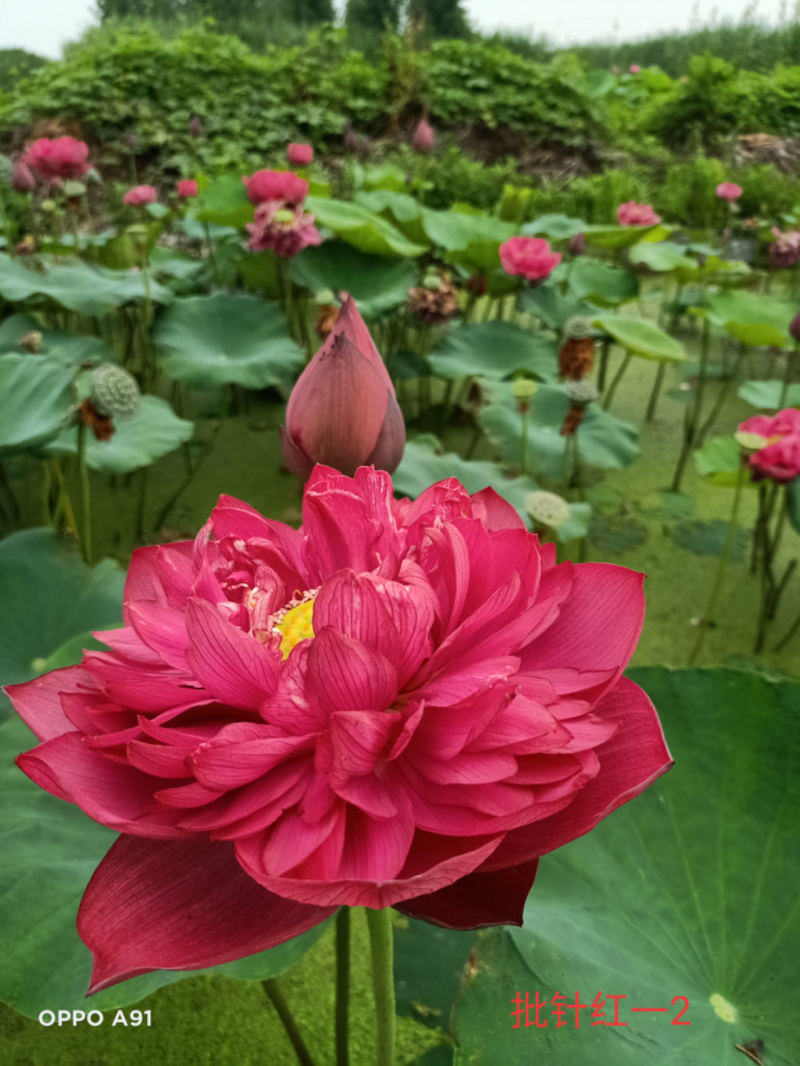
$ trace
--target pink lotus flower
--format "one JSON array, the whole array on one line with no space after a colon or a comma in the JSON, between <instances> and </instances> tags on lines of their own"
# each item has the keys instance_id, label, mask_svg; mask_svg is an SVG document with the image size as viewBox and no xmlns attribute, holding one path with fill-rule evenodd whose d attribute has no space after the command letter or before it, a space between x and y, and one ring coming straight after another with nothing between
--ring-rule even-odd
<instances>
[{"instance_id":1,"label":"pink lotus flower","mask_svg":"<svg viewBox=\"0 0 800 1066\"><path fill-rule=\"evenodd\" d=\"M741 186L731 182L722 182L716 186L716 193L717 197L731 204L741 197L743 190Z\"/></svg>"},{"instance_id":2,"label":"pink lotus flower","mask_svg":"<svg viewBox=\"0 0 800 1066\"><path fill-rule=\"evenodd\" d=\"M75 179L84 175L89 169L88 155L89 151L87 144L70 136L63 136L55 139L41 138L28 147L23 157L24 162L46 179Z\"/></svg>"},{"instance_id":3,"label":"pink lotus flower","mask_svg":"<svg viewBox=\"0 0 800 1066\"><path fill-rule=\"evenodd\" d=\"M412 145L416 151L425 154L430 152L434 148L435 142L435 134L433 129L426 119L421 119L415 130L412 140Z\"/></svg>"},{"instance_id":4,"label":"pink lotus flower","mask_svg":"<svg viewBox=\"0 0 800 1066\"><path fill-rule=\"evenodd\" d=\"M651 205L638 203L631 201L619 205L617 212L618 222L623 225L651 226L659 223L661 219L654 211Z\"/></svg>"},{"instance_id":5,"label":"pink lotus flower","mask_svg":"<svg viewBox=\"0 0 800 1066\"><path fill-rule=\"evenodd\" d=\"M641 69L640 65L636 64L631 64L629 68L629 73L633 75L640 73Z\"/></svg>"},{"instance_id":6,"label":"pink lotus flower","mask_svg":"<svg viewBox=\"0 0 800 1066\"><path fill-rule=\"evenodd\" d=\"M177 182L177 194L182 199L193 198L198 196L198 182L194 179L182 179Z\"/></svg>"},{"instance_id":7,"label":"pink lotus flower","mask_svg":"<svg viewBox=\"0 0 800 1066\"><path fill-rule=\"evenodd\" d=\"M16 159L13 164L12 168L11 183L12 187L16 192L23 193L31 193L35 188L36 182L30 168L23 159Z\"/></svg>"},{"instance_id":8,"label":"pink lotus flower","mask_svg":"<svg viewBox=\"0 0 800 1066\"><path fill-rule=\"evenodd\" d=\"M306 247L322 243L322 237L314 225L314 217L304 211L302 206L285 204L279 201L267 201L256 206L253 223L247 223L246 228L250 234L249 247L254 251L272 250L277 255L283 258L290 258Z\"/></svg>"},{"instance_id":9,"label":"pink lotus flower","mask_svg":"<svg viewBox=\"0 0 800 1066\"><path fill-rule=\"evenodd\" d=\"M157 198L157 191L153 186L147 185L140 185L131 188L123 195L123 204L134 206L144 206L156 202Z\"/></svg>"},{"instance_id":10,"label":"pink lotus flower","mask_svg":"<svg viewBox=\"0 0 800 1066\"><path fill-rule=\"evenodd\" d=\"M292 172L263 169L257 172L250 177L243 176L242 181L247 190L248 196L252 203L259 205L263 203L279 201L294 205L300 204L306 199L309 189L308 182Z\"/></svg>"},{"instance_id":11,"label":"pink lotus flower","mask_svg":"<svg viewBox=\"0 0 800 1066\"><path fill-rule=\"evenodd\" d=\"M16 762L33 781L121 834L93 875L80 906L77 930L94 955L92 992L154 968L183 969L211 966L272 947L319 923L340 906L396 907L404 913L456 928L520 922L539 857L584 834L668 769L670 760L656 713L644 692L621 675L636 645L645 612L641 575L620 566L556 563L554 549L526 531L516 512L489 488L472 496L454 479L439 482L414 501L394 499L390 475L361 467L354 479L318 466L306 486L300 530L263 517L245 503L224 495L195 541L141 548L133 556L125 590L124 627L101 635L110 652L86 651L82 663L8 689L16 708L42 742Z\"/></svg>"},{"instance_id":12,"label":"pink lotus flower","mask_svg":"<svg viewBox=\"0 0 800 1066\"><path fill-rule=\"evenodd\" d=\"M314 158L314 153L312 145L290 142L287 151L287 156L290 166L306 166L310 165Z\"/></svg>"},{"instance_id":13,"label":"pink lotus flower","mask_svg":"<svg viewBox=\"0 0 800 1066\"><path fill-rule=\"evenodd\" d=\"M800 409L788 408L778 412L775 416L756 415L739 424L737 432L756 435L764 438L764 447L749 455L749 463L752 468L753 480L761 480L768 477L779 483L791 481L800 474Z\"/></svg>"},{"instance_id":14,"label":"pink lotus flower","mask_svg":"<svg viewBox=\"0 0 800 1066\"><path fill-rule=\"evenodd\" d=\"M773 226L771 231L775 240L769 246L768 252L771 265L777 268L790 268L796 265L800 258L800 231L795 230L786 232L781 231L778 227Z\"/></svg>"},{"instance_id":15,"label":"pink lotus flower","mask_svg":"<svg viewBox=\"0 0 800 1066\"><path fill-rule=\"evenodd\" d=\"M292 390L286 411L286 430L280 430L284 462L292 473L306 481L315 463L323 463L351 476L359 466L370 464L390 472L399 465L405 446L405 427L393 385L380 355L352 299L348 296L327 339L303 372Z\"/></svg>"},{"instance_id":16,"label":"pink lotus flower","mask_svg":"<svg viewBox=\"0 0 800 1066\"><path fill-rule=\"evenodd\" d=\"M549 244L545 239L536 237L515 236L499 246L499 256L503 271L512 276L522 276L534 283L544 280L562 260L562 254L553 252Z\"/></svg>"}]
</instances>

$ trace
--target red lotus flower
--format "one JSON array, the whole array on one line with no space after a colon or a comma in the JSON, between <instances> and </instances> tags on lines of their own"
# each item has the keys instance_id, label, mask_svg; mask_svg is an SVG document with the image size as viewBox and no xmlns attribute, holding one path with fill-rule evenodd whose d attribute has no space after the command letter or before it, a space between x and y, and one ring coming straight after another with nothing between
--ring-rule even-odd
<instances>
[{"instance_id":1,"label":"red lotus flower","mask_svg":"<svg viewBox=\"0 0 800 1066\"><path fill-rule=\"evenodd\" d=\"M638 203L631 201L619 205L617 212L618 222L623 225L651 226L659 223L661 219L654 211L651 205Z\"/></svg>"},{"instance_id":2,"label":"red lotus flower","mask_svg":"<svg viewBox=\"0 0 800 1066\"><path fill-rule=\"evenodd\" d=\"M415 150L424 154L429 152L434 148L435 142L435 134L431 125L423 118L418 124L413 135L412 144Z\"/></svg>"},{"instance_id":3,"label":"red lotus flower","mask_svg":"<svg viewBox=\"0 0 800 1066\"><path fill-rule=\"evenodd\" d=\"M671 762L656 714L646 694L621 675L638 639L644 612L641 575L616 565L556 563L554 549L526 531L516 512L489 488L471 497L454 478L433 485L415 501L394 499L390 475L362 467L353 479L318 466L306 486L300 530L264 518L246 504L224 495L195 541L139 549L133 556L125 591L124 628L101 635L110 652L86 651L82 663L8 689L17 709L43 743L17 760L33 781L121 834L93 876L78 912L78 932L94 954L93 991L154 968L183 969L214 965L276 945L323 920L341 905L389 906L452 928L519 922L540 856L580 836L666 771Z\"/></svg>"},{"instance_id":4,"label":"red lotus flower","mask_svg":"<svg viewBox=\"0 0 800 1066\"><path fill-rule=\"evenodd\" d=\"M123 203L127 205L138 206L144 206L156 202L157 198L157 191L152 185L140 185L131 188L123 195Z\"/></svg>"},{"instance_id":5,"label":"red lotus flower","mask_svg":"<svg viewBox=\"0 0 800 1066\"><path fill-rule=\"evenodd\" d=\"M47 179L74 179L83 176L89 169L88 155L89 151L87 144L70 136L63 136L55 139L41 138L28 147L23 157L25 163Z\"/></svg>"},{"instance_id":6,"label":"red lotus flower","mask_svg":"<svg viewBox=\"0 0 800 1066\"><path fill-rule=\"evenodd\" d=\"M177 194L182 199L193 198L198 196L198 182L194 179L182 179L177 182Z\"/></svg>"},{"instance_id":7,"label":"red lotus flower","mask_svg":"<svg viewBox=\"0 0 800 1066\"><path fill-rule=\"evenodd\" d=\"M305 481L315 463L323 463L351 476L359 466L370 464L390 472L400 463L405 445L405 426L393 386L382 359L352 299L348 296L325 342L305 369L292 390L287 407L285 430L280 431L285 464L291 472Z\"/></svg>"},{"instance_id":8,"label":"red lotus flower","mask_svg":"<svg viewBox=\"0 0 800 1066\"><path fill-rule=\"evenodd\" d=\"M243 176L242 181L247 190L248 196L252 203L257 205L268 202L281 202L294 205L300 204L306 199L309 189L308 182L292 172L263 169L257 172L250 177Z\"/></svg>"},{"instance_id":9,"label":"red lotus flower","mask_svg":"<svg viewBox=\"0 0 800 1066\"><path fill-rule=\"evenodd\" d=\"M562 260L562 254L553 252L548 242L544 238L517 236L500 245L499 251L500 261L504 271L511 276L520 275L535 283L544 280Z\"/></svg>"},{"instance_id":10,"label":"red lotus flower","mask_svg":"<svg viewBox=\"0 0 800 1066\"><path fill-rule=\"evenodd\" d=\"M17 159L13 162L11 181L11 185L16 192L23 193L27 193L32 192L35 188L36 182L31 170L27 164L23 159Z\"/></svg>"},{"instance_id":11,"label":"red lotus flower","mask_svg":"<svg viewBox=\"0 0 800 1066\"><path fill-rule=\"evenodd\" d=\"M794 230L783 232L777 227L773 226L771 231L775 240L769 246L768 252L771 265L777 268L790 268L796 265L800 259L800 231Z\"/></svg>"},{"instance_id":12,"label":"red lotus flower","mask_svg":"<svg viewBox=\"0 0 800 1066\"><path fill-rule=\"evenodd\" d=\"M717 197L731 204L741 197L743 191L742 187L737 184L730 182L722 182L716 186L716 193Z\"/></svg>"},{"instance_id":13,"label":"red lotus flower","mask_svg":"<svg viewBox=\"0 0 800 1066\"><path fill-rule=\"evenodd\" d=\"M314 158L314 151L312 145L292 142L288 144L287 153L288 162L292 166L306 166L310 165Z\"/></svg>"},{"instance_id":14,"label":"red lotus flower","mask_svg":"<svg viewBox=\"0 0 800 1066\"><path fill-rule=\"evenodd\" d=\"M768 477L779 483L788 482L800 475L800 409L788 408L778 412L775 416L757 415L746 420L738 426L738 433L758 436L764 440L764 446L750 455L749 459L754 481Z\"/></svg>"},{"instance_id":15,"label":"red lotus flower","mask_svg":"<svg viewBox=\"0 0 800 1066\"><path fill-rule=\"evenodd\" d=\"M633 75L640 73L641 69L640 65L636 64L631 64L629 68L629 73Z\"/></svg>"}]
</instances>

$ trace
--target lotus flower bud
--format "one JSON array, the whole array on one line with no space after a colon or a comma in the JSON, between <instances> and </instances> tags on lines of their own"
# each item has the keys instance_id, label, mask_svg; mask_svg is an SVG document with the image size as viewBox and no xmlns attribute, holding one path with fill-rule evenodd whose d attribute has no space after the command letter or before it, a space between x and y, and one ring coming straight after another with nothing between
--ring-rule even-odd
<instances>
[{"instance_id":1,"label":"lotus flower bud","mask_svg":"<svg viewBox=\"0 0 800 1066\"><path fill-rule=\"evenodd\" d=\"M428 153L433 149L435 142L435 134L433 129L429 123L423 118L418 124L414 133L412 141L412 145L416 151L424 154Z\"/></svg>"},{"instance_id":2,"label":"lotus flower bud","mask_svg":"<svg viewBox=\"0 0 800 1066\"><path fill-rule=\"evenodd\" d=\"M21 159L18 159L13 162L11 181L12 186L14 190L20 193L29 193L33 191L35 187L35 179L31 170L25 161Z\"/></svg>"},{"instance_id":3,"label":"lotus flower bud","mask_svg":"<svg viewBox=\"0 0 800 1066\"><path fill-rule=\"evenodd\" d=\"M371 465L392 473L401 460L405 445L405 426L392 383L381 357L352 299L348 296L329 335L295 384L287 404L286 427L280 431L285 465L292 473L305 480L316 462L328 465L352 476L360 465Z\"/></svg>"},{"instance_id":4,"label":"lotus flower bud","mask_svg":"<svg viewBox=\"0 0 800 1066\"><path fill-rule=\"evenodd\" d=\"M540 490L529 493L526 498L526 509L537 526L555 529L564 524L570 516L569 504L560 496L551 492Z\"/></svg>"},{"instance_id":5,"label":"lotus flower bud","mask_svg":"<svg viewBox=\"0 0 800 1066\"><path fill-rule=\"evenodd\" d=\"M97 412L104 416L119 418L129 417L135 414L139 406L140 398L139 387L134 377L119 365L112 363L105 363L93 370L91 377L92 390L91 401Z\"/></svg>"},{"instance_id":6,"label":"lotus flower bud","mask_svg":"<svg viewBox=\"0 0 800 1066\"><path fill-rule=\"evenodd\" d=\"M579 233L572 236L568 243L568 248L570 255L577 256L584 254L586 246L586 239L584 233Z\"/></svg>"},{"instance_id":7,"label":"lotus flower bud","mask_svg":"<svg viewBox=\"0 0 800 1066\"><path fill-rule=\"evenodd\" d=\"M568 381L564 386L564 394L575 404L586 404L591 402L597 400L599 394L597 387L594 382L586 380L579 380L575 381Z\"/></svg>"},{"instance_id":8,"label":"lotus flower bud","mask_svg":"<svg viewBox=\"0 0 800 1066\"><path fill-rule=\"evenodd\" d=\"M287 156L290 166L295 167L304 167L310 165L314 158L314 151L312 146L307 144L291 142L288 146L287 151Z\"/></svg>"},{"instance_id":9,"label":"lotus flower bud","mask_svg":"<svg viewBox=\"0 0 800 1066\"><path fill-rule=\"evenodd\" d=\"M200 137L204 136L205 130L204 125L201 119L198 115L194 115L188 124L188 130L189 134L195 137Z\"/></svg>"},{"instance_id":10,"label":"lotus flower bud","mask_svg":"<svg viewBox=\"0 0 800 1066\"><path fill-rule=\"evenodd\" d=\"M789 326L789 334L796 342L800 343L800 312L793 319Z\"/></svg>"}]
</instances>

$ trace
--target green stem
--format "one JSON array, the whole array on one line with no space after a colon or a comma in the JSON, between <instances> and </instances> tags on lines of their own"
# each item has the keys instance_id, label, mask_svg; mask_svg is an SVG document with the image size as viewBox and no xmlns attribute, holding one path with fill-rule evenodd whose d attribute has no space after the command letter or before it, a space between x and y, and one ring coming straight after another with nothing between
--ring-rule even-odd
<instances>
[{"instance_id":1,"label":"green stem","mask_svg":"<svg viewBox=\"0 0 800 1066\"><path fill-rule=\"evenodd\" d=\"M395 1027L395 1001L393 963L393 934L391 908L375 910L368 908L366 912L371 947L373 983L377 1032L377 1045L376 1066L393 1066L394 1062Z\"/></svg>"},{"instance_id":2,"label":"green stem","mask_svg":"<svg viewBox=\"0 0 800 1066\"><path fill-rule=\"evenodd\" d=\"M276 979L272 978L262 981L262 987L266 995L276 1012L293 1047L299 1063L303 1066L315 1066L314 1061L307 1047L293 1015Z\"/></svg>"},{"instance_id":3,"label":"green stem","mask_svg":"<svg viewBox=\"0 0 800 1066\"><path fill-rule=\"evenodd\" d=\"M208 253L211 264L216 286L221 286L220 276L214 250L214 245L210 233L209 223L206 220L204 227L207 245Z\"/></svg>"},{"instance_id":4,"label":"green stem","mask_svg":"<svg viewBox=\"0 0 800 1066\"><path fill-rule=\"evenodd\" d=\"M779 410L783 408L786 401L793 374L793 361L797 356L800 351L800 345L796 344L794 352L785 354L786 363L783 381L778 406Z\"/></svg>"},{"instance_id":5,"label":"green stem","mask_svg":"<svg viewBox=\"0 0 800 1066\"><path fill-rule=\"evenodd\" d=\"M683 442L671 487L672 492L679 493L685 468L690 454L697 441L706 379L710 340L710 324L707 317L703 322L703 332L697 390L691 406L685 425Z\"/></svg>"},{"instance_id":6,"label":"green stem","mask_svg":"<svg viewBox=\"0 0 800 1066\"><path fill-rule=\"evenodd\" d=\"M527 461L528 441L528 424L529 406L526 404L520 408L521 420L521 444L520 471L524 476L528 471Z\"/></svg>"},{"instance_id":7,"label":"green stem","mask_svg":"<svg viewBox=\"0 0 800 1066\"><path fill-rule=\"evenodd\" d=\"M688 665L693 665L702 649L708 629L713 625L713 619L733 545L737 528L736 522L740 505L742 490L748 468L743 462L739 469L728 528L725 540L707 605L703 616L700 621L700 626L696 640L688 660Z\"/></svg>"},{"instance_id":8,"label":"green stem","mask_svg":"<svg viewBox=\"0 0 800 1066\"><path fill-rule=\"evenodd\" d=\"M616 390L632 358L631 352L627 351L615 375L603 400L603 409L608 410Z\"/></svg>"},{"instance_id":9,"label":"green stem","mask_svg":"<svg viewBox=\"0 0 800 1066\"><path fill-rule=\"evenodd\" d=\"M86 459L86 425L81 421L78 425L78 456L81 491L82 521L81 526L82 535L80 539L82 544L84 559L88 566L92 564L91 504L90 499L90 486L88 470Z\"/></svg>"},{"instance_id":10,"label":"green stem","mask_svg":"<svg viewBox=\"0 0 800 1066\"><path fill-rule=\"evenodd\" d=\"M336 916L336 985L335 1030L336 1066L349 1066L349 1008L350 986L350 907L341 907Z\"/></svg>"},{"instance_id":11,"label":"green stem","mask_svg":"<svg viewBox=\"0 0 800 1066\"><path fill-rule=\"evenodd\" d=\"M608 365L611 342L610 338L606 337L602 342L600 356L598 372L598 390L601 394L604 392Z\"/></svg>"},{"instance_id":12,"label":"green stem","mask_svg":"<svg viewBox=\"0 0 800 1066\"><path fill-rule=\"evenodd\" d=\"M737 354L729 376L725 380L720 388L711 411L706 421L699 429L696 436L696 446L701 446L705 438L717 420L733 385L738 379L739 372L747 351L743 346Z\"/></svg>"},{"instance_id":13,"label":"green stem","mask_svg":"<svg viewBox=\"0 0 800 1066\"><path fill-rule=\"evenodd\" d=\"M651 422L655 416L657 405L665 374L666 368L666 363L663 359L659 363L652 391L649 399L645 417L645 422Z\"/></svg>"}]
</instances>

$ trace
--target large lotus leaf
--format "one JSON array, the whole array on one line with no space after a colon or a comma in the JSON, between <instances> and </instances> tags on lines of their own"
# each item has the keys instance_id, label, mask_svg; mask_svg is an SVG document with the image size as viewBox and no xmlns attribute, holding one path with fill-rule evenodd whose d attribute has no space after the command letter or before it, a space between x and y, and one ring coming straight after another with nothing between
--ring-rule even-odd
<instances>
[{"instance_id":1,"label":"large lotus leaf","mask_svg":"<svg viewBox=\"0 0 800 1066\"><path fill-rule=\"evenodd\" d=\"M20 303L34 296L49 300L67 309L90 315L103 315L128 302L145 298L144 280L141 271L117 271L91 266L80 260L49 267L40 272L25 266L17 259L0 254L0 296L12 303ZM153 302L168 303L172 297L169 290L150 279L150 297Z\"/></svg>"},{"instance_id":2,"label":"large lotus leaf","mask_svg":"<svg viewBox=\"0 0 800 1066\"><path fill-rule=\"evenodd\" d=\"M32 331L42 331L41 325L36 319L29 315L21 313L17 313L9 316L0 322L0 352L11 350L20 350L17 343L21 337Z\"/></svg>"},{"instance_id":3,"label":"large lotus leaf","mask_svg":"<svg viewBox=\"0 0 800 1066\"><path fill-rule=\"evenodd\" d=\"M649 359L660 361L681 362L687 358L683 344L662 330L653 323L645 320L610 314L595 319L595 326L612 336L617 343L634 355Z\"/></svg>"},{"instance_id":4,"label":"large lotus leaf","mask_svg":"<svg viewBox=\"0 0 800 1066\"><path fill-rule=\"evenodd\" d=\"M74 406L71 385L75 371L46 357L30 354L7 354L0 356L0 455L32 449L57 434L73 415Z\"/></svg>"},{"instance_id":5,"label":"large lotus leaf","mask_svg":"<svg viewBox=\"0 0 800 1066\"><path fill-rule=\"evenodd\" d=\"M302 352L287 333L285 318L278 308L253 295L217 292L210 295L179 299L159 318L155 331L156 348L166 375L189 386L206 387L236 384L253 390L270 386L289 387L303 364Z\"/></svg>"},{"instance_id":6,"label":"large lotus leaf","mask_svg":"<svg viewBox=\"0 0 800 1066\"><path fill-rule=\"evenodd\" d=\"M90 433L86 445L86 463L92 469L112 474L123 474L148 466L179 447L193 436L194 424L177 416L167 401L159 397L147 395L141 397L139 408L133 416L116 420L114 435L107 441L98 440ZM69 428L47 446L47 453L59 455L77 453L77 428Z\"/></svg>"},{"instance_id":7,"label":"large lotus leaf","mask_svg":"<svg viewBox=\"0 0 800 1066\"><path fill-rule=\"evenodd\" d=\"M783 390L783 383L779 380L755 380L743 383L737 390L738 397L755 407L766 410L777 411L781 404L781 397ZM793 406L800 406L800 384L790 384L782 403L784 407Z\"/></svg>"},{"instance_id":8,"label":"large lotus leaf","mask_svg":"<svg viewBox=\"0 0 800 1066\"><path fill-rule=\"evenodd\" d=\"M701 476L709 477L714 484L725 485L735 485L742 462L742 452L733 435L709 437L694 454L694 460L697 471Z\"/></svg>"},{"instance_id":9,"label":"large lotus leaf","mask_svg":"<svg viewBox=\"0 0 800 1066\"><path fill-rule=\"evenodd\" d=\"M651 241L661 241L670 234L670 228L661 224L656 224L651 226L614 226L592 225L586 227L583 231L588 242L607 249L619 249L629 247L644 240Z\"/></svg>"},{"instance_id":10,"label":"large lotus leaf","mask_svg":"<svg viewBox=\"0 0 800 1066\"><path fill-rule=\"evenodd\" d=\"M455 210L441 211L426 209L423 214L423 223L426 234L431 242L445 251L447 260L475 271L486 271L497 267L499 262L498 247L517 232L515 225L487 215L475 214Z\"/></svg>"},{"instance_id":11,"label":"large lotus leaf","mask_svg":"<svg viewBox=\"0 0 800 1066\"><path fill-rule=\"evenodd\" d=\"M19 342L27 333L36 332L41 333L41 343L37 355L45 356L67 366L75 366L84 362L93 362L114 361L115 357L113 352L102 338L95 335L79 335L43 328L41 324L31 316L23 314L13 314L0 325L0 355L9 352L21 353L25 350Z\"/></svg>"},{"instance_id":12,"label":"large lotus leaf","mask_svg":"<svg viewBox=\"0 0 800 1066\"><path fill-rule=\"evenodd\" d=\"M47 1008L105 1010L139 1001L157 988L202 973L226 974L238 978L263 980L283 972L299 960L324 929L323 925L274 949L211 970L199 971L158 971L122 983L85 1000L91 968L90 954L79 938L74 923L81 897L90 877L117 835L92 821L76 807L55 798L30 782L13 763L15 755L36 745L35 739L15 714L0 727L0 791L2 815L0 836L3 858L0 886L5 915L0 936L3 965L0 977L0 998L30 1018Z\"/></svg>"},{"instance_id":13,"label":"large lotus leaf","mask_svg":"<svg viewBox=\"0 0 800 1066\"><path fill-rule=\"evenodd\" d=\"M551 213L539 217L524 225L521 230L522 235L544 235L554 240L563 240L584 232L588 225L585 220L571 217L561 213Z\"/></svg>"},{"instance_id":14,"label":"large lotus leaf","mask_svg":"<svg viewBox=\"0 0 800 1066\"><path fill-rule=\"evenodd\" d=\"M788 328L797 311L796 305L765 294L736 290L717 293L708 299L708 313L711 320L727 329L730 334L747 345L790 348L794 343L788 333Z\"/></svg>"},{"instance_id":15,"label":"large lotus leaf","mask_svg":"<svg viewBox=\"0 0 800 1066\"><path fill-rule=\"evenodd\" d=\"M527 494L538 487L529 477L506 478L500 466L486 461L466 460L454 453L441 454L437 451L438 443L435 437L426 436L407 442L402 462L393 475L394 489L402 495L416 497L433 483L448 478L457 478L471 494L490 486L508 501L526 520L525 501Z\"/></svg>"},{"instance_id":16,"label":"large lotus leaf","mask_svg":"<svg viewBox=\"0 0 800 1066\"><path fill-rule=\"evenodd\" d=\"M403 169L395 164L387 162L367 167L363 173L363 186L368 189L384 189L402 193L408 188L406 173Z\"/></svg>"},{"instance_id":17,"label":"large lotus leaf","mask_svg":"<svg viewBox=\"0 0 800 1066\"><path fill-rule=\"evenodd\" d=\"M643 265L655 272L668 273L675 272L682 282L698 275L700 269L697 262L686 254L686 246L668 241L653 243L644 241L636 244L629 250L629 260L636 265Z\"/></svg>"},{"instance_id":18,"label":"large lotus leaf","mask_svg":"<svg viewBox=\"0 0 800 1066\"><path fill-rule=\"evenodd\" d=\"M615 306L636 298L638 294L638 280L635 274L627 269L613 266L600 260L582 255L569 265L567 277L571 294L578 300L589 299L604 306Z\"/></svg>"},{"instance_id":19,"label":"large lotus leaf","mask_svg":"<svg viewBox=\"0 0 800 1066\"><path fill-rule=\"evenodd\" d=\"M511 323L497 320L483 323L466 323L452 327L427 357L434 374L446 379L456 379L469 375L477 375L499 379L507 377L516 371L527 371L543 381L553 380L558 374L557 355L555 341L541 334L533 334Z\"/></svg>"},{"instance_id":20,"label":"large lotus leaf","mask_svg":"<svg viewBox=\"0 0 800 1066\"><path fill-rule=\"evenodd\" d=\"M569 318L580 315L591 317L593 310L571 294L562 295L557 285L547 282L541 285L528 287L522 290L521 305L523 310L540 318L547 326L560 332Z\"/></svg>"},{"instance_id":21,"label":"large lotus leaf","mask_svg":"<svg viewBox=\"0 0 800 1066\"><path fill-rule=\"evenodd\" d=\"M248 200L246 189L242 181L241 174L225 174L214 179L200 189L199 195L192 203L189 214L192 219L201 222L209 223L219 226L243 229L248 222L252 222L254 215L254 205Z\"/></svg>"},{"instance_id":22,"label":"large lotus leaf","mask_svg":"<svg viewBox=\"0 0 800 1066\"><path fill-rule=\"evenodd\" d=\"M364 318L373 318L406 302L409 288L417 284L417 271L411 262L366 254L341 241L328 241L319 246L307 248L291 261L292 280L316 293L321 290L344 291L353 296Z\"/></svg>"},{"instance_id":23,"label":"large lotus leaf","mask_svg":"<svg viewBox=\"0 0 800 1066\"><path fill-rule=\"evenodd\" d=\"M527 460L533 472L556 480L565 478L566 439L560 432L571 403L559 385L542 385L534 395L528 416ZM639 455L638 434L635 427L603 410L597 403L588 405L576 435L579 460L582 464L600 467L622 467L630 464ZM522 446L522 420L512 396L494 389L492 402L480 412L478 420L496 446L503 460L514 465L519 465Z\"/></svg>"},{"instance_id":24,"label":"large lotus leaf","mask_svg":"<svg viewBox=\"0 0 800 1066\"><path fill-rule=\"evenodd\" d=\"M60 538L49 528L33 528L14 533L0 541L0 587L3 591L3 610L0 616L0 685L24 681L37 675L39 663L49 657L69 639L92 629L112 625L121 617L124 576L116 563L107 559L90 569L82 562L73 542ZM5 716L10 706L3 695L0 699L0 716Z\"/></svg>"},{"instance_id":25,"label":"large lotus leaf","mask_svg":"<svg viewBox=\"0 0 800 1066\"><path fill-rule=\"evenodd\" d=\"M800 1039L795 990L800 934L798 827L800 811L800 686L752 672L729 670L671 670L653 667L631 671L659 709L676 766L669 773L579 841L543 858L521 930L494 930L479 939L472 978L462 982L455 1015L456 1066L546 1062L579 1066L741 1066L753 1060L768 1066L795 1066ZM581 1010L579 1029L569 1008L559 1029L551 1012L554 994L591 1005L597 996L600 1013ZM525 992L547 1000L537 1028L533 1010L512 1029L517 992L524 1004ZM616 1027L611 996L621 996Z\"/></svg>"},{"instance_id":26,"label":"large lotus leaf","mask_svg":"<svg viewBox=\"0 0 800 1066\"><path fill-rule=\"evenodd\" d=\"M190 257L184 253L162 247L155 247L150 255L150 265L155 274L179 281L184 281L195 278L205 269L207 263L202 260Z\"/></svg>"},{"instance_id":27,"label":"large lotus leaf","mask_svg":"<svg viewBox=\"0 0 800 1066\"><path fill-rule=\"evenodd\" d=\"M426 250L425 246L410 241L383 216L359 204L334 199L309 196L306 201L307 210L313 214L318 224L327 227L342 240L364 252L376 255L403 257L417 257Z\"/></svg>"},{"instance_id":28,"label":"large lotus leaf","mask_svg":"<svg viewBox=\"0 0 800 1066\"><path fill-rule=\"evenodd\" d=\"M410 240L418 244L427 244L428 240L423 226L421 205L415 198L405 193L393 191L389 189L376 189L371 191L360 191L355 196L355 200L373 212L389 217L395 226Z\"/></svg>"}]
</instances>

